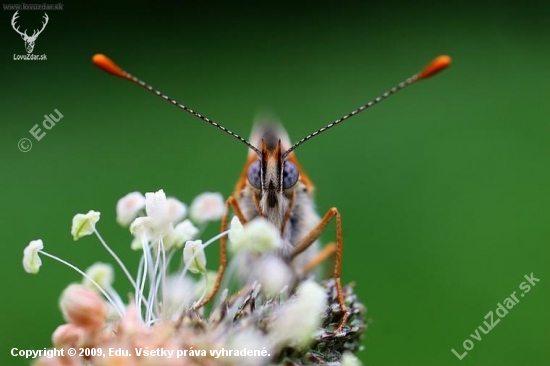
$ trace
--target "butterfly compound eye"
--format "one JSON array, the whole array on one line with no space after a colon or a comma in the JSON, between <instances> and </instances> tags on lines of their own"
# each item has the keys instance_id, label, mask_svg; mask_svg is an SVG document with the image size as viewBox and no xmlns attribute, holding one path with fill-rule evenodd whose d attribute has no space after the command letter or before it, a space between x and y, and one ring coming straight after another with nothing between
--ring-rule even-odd
<instances>
[{"instance_id":1,"label":"butterfly compound eye","mask_svg":"<svg viewBox=\"0 0 550 366\"><path fill-rule=\"evenodd\" d=\"M261 189L262 184L261 183L261 170L260 161L253 161L248 168L247 174L247 178L249 182L253 187L257 189Z\"/></svg>"},{"instance_id":2,"label":"butterfly compound eye","mask_svg":"<svg viewBox=\"0 0 550 366\"><path fill-rule=\"evenodd\" d=\"M292 187L297 183L299 175L298 169L295 164L289 161L284 162L283 173L283 189L288 189Z\"/></svg>"}]
</instances>

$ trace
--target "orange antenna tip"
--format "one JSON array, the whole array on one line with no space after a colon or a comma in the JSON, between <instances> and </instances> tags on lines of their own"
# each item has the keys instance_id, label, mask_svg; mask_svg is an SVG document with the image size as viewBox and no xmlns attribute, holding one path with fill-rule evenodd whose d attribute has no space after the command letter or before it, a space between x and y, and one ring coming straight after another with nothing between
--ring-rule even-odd
<instances>
[{"instance_id":1,"label":"orange antenna tip","mask_svg":"<svg viewBox=\"0 0 550 366\"><path fill-rule=\"evenodd\" d=\"M92 61L96 66L109 73L122 78L126 78L126 72L124 71L115 63L109 58L103 54L96 54L92 57Z\"/></svg>"},{"instance_id":2,"label":"orange antenna tip","mask_svg":"<svg viewBox=\"0 0 550 366\"><path fill-rule=\"evenodd\" d=\"M432 76L438 73L448 67L451 63L451 58L446 55L441 55L436 58L427 66L422 70L418 76L418 80L424 79Z\"/></svg>"}]
</instances>

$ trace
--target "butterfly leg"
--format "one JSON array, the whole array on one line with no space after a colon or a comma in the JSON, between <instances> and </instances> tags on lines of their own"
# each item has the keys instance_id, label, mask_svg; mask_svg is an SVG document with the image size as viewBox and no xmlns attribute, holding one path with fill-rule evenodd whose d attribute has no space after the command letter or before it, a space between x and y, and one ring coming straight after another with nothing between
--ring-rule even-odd
<instances>
[{"instance_id":1,"label":"butterfly leg","mask_svg":"<svg viewBox=\"0 0 550 366\"><path fill-rule=\"evenodd\" d=\"M315 269L328 258L336 253L336 245L333 241L324 247L321 252L320 252L306 264L303 268L303 273L309 273Z\"/></svg>"},{"instance_id":2,"label":"butterfly leg","mask_svg":"<svg viewBox=\"0 0 550 366\"><path fill-rule=\"evenodd\" d=\"M193 308L197 309L204 306L211 301L218 291L227 265L227 252L226 248L227 236L220 237L220 256L219 263L220 261L218 272L214 286L212 292L200 303ZM225 201L225 208L221 223L221 233L227 230L228 223L229 209L230 205L232 207L235 214L243 225L248 221L244 217L236 199L232 195Z\"/></svg>"},{"instance_id":3,"label":"butterfly leg","mask_svg":"<svg viewBox=\"0 0 550 366\"><path fill-rule=\"evenodd\" d=\"M333 276L336 282L337 296L338 302L343 313L343 315L338 328L336 329L336 333L340 332L347 321L349 315L347 307L346 307L340 278L341 274L343 242L341 223L341 216L337 208L334 207L329 209L318 225L305 237L296 245L291 255L291 259L304 251L316 240L317 240L324 229L333 218L335 218L336 224L336 246L335 250L336 254ZM323 250L320 255L324 252Z\"/></svg>"}]
</instances>

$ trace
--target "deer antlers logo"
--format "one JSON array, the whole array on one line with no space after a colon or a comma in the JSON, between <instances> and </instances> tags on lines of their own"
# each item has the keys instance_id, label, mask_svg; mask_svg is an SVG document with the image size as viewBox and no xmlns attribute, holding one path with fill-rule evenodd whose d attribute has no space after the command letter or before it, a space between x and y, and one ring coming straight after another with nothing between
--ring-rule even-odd
<instances>
[{"instance_id":1,"label":"deer antlers logo","mask_svg":"<svg viewBox=\"0 0 550 366\"><path fill-rule=\"evenodd\" d=\"M28 54L32 53L37 38L45 28L47 24L49 19L47 14L44 15L45 22L42 23L42 29L38 30L34 30L33 34L30 36L27 35L26 28L24 32L19 31L19 25L16 29L16 20L19 16L17 10L12 18L11 23L14 30L19 34L20 34L25 43L25 47Z\"/></svg>"}]
</instances>

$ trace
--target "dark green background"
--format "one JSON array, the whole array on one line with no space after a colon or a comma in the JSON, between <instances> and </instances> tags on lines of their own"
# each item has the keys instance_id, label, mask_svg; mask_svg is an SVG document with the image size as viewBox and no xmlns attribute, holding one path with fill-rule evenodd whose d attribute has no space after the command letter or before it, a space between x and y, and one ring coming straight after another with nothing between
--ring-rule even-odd
<instances>
[{"instance_id":1,"label":"dark green background","mask_svg":"<svg viewBox=\"0 0 550 366\"><path fill-rule=\"evenodd\" d=\"M369 327L359 356L368 365L548 365L549 322L550 152L550 35L548 2L343 2L244 2L221 4L187 2L96 2L65 3L65 11L47 12L51 20L36 42L34 54L47 54L48 61L13 61L13 54L24 54L23 42L10 26L13 10L0 13L1 189L2 275L3 281L0 364L22 365L28 362L8 356L12 347L34 349L51 346L50 334L63 321L56 302L63 288L80 276L46 258L39 276L25 274L21 265L22 251L31 239L42 238L48 250L83 268L108 256L93 237L74 243L69 234L72 215L94 209L102 212L99 230L125 259L134 265L138 256L129 249L130 235L115 224L115 202L127 192L163 190L187 202L202 191L218 191L230 195L248 152L243 145L131 84L105 74L89 63L93 53L105 52L127 69L171 96L247 137L256 113L268 110L277 115L295 140L332 121L414 73L439 53L452 55L455 64L439 77L420 83L303 146L296 153L317 188L317 203L320 213L335 205L342 212L345 243L343 280L357 282L357 292L368 307ZM451 353L484 321L483 317L519 287L525 273L542 279L509 313L461 362ZM19 152L17 143L56 108L65 117L27 153ZM19 20L23 30L40 24L41 12L26 11ZM209 253L213 269L217 255L214 248ZM324 236L325 242L333 238L332 228ZM126 289L120 272L117 283Z\"/></svg>"}]
</instances>

